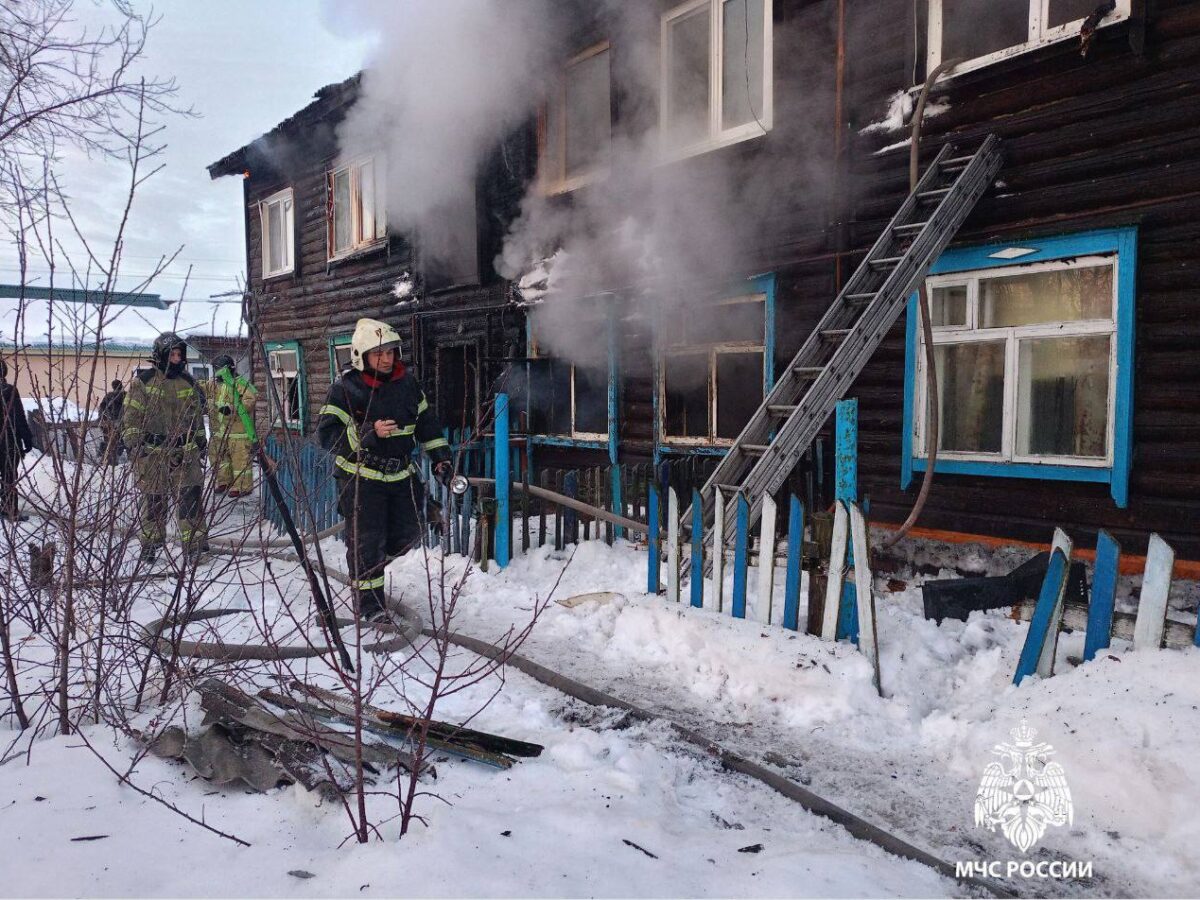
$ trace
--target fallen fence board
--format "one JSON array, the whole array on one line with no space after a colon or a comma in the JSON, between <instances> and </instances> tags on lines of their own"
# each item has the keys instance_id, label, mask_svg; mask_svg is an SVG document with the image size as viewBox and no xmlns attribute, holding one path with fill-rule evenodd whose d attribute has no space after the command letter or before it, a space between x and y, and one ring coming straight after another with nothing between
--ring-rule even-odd
<instances>
[{"instance_id":1,"label":"fallen fence board","mask_svg":"<svg viewBox=\"0 0 1200 900\"><path fill-rule=\"evenodd\" d=\"M854 560L856 605L859 628L859 647L872 666L874 683L877 691L882 694L876 621L866 523L859 504L851 502L849 508Z\"/></svg>"},{"instance_id":2,"label":"fallen fence board","mask_svg":"<svg viewBox=\"0 0 1200 900\"><path fill-rule=\"evenodd\" d=\"M1050 633L1052 625L1057 632L1057 624L1062 615L1061 599L1066 580L1067 560L1060 550L1055 549L1052 553L1030 624L1014 677L1014 684L1018 686L1025 677L1035 673L1042 674L1042 660L1047 644L1055 645Z\"/></svg>"},{"instance_id":3,"label":"fallen fence board","mask_svg":"<svg viewBox=\"0 0 1200 900\"><path fill-rule=\"evenodd\" d=\"M1056 601L1051 611L1050 619L1037 663L1037 672L1042 678L1053 676L1059 634L1065 600L1066 584L1072 550L1072 541L1061 528L1056 528L1052 540L1052 552L1057 551L1061 552L1065 560L1062 582L1058 588Z\"/></svg>"},{"instance_id":4,"label":"fallen fence board","mask_svg":"<svg viewBox=\"0 0 1200 900\"><path fill-rule=\"evenodd\" d=\"M848 517L844 504L839 501L835 503L835 511L831 551L826 589L826 594L821 636L825 640L835 640L840 606L848 539Z\"/></svg>"}]
</instances>

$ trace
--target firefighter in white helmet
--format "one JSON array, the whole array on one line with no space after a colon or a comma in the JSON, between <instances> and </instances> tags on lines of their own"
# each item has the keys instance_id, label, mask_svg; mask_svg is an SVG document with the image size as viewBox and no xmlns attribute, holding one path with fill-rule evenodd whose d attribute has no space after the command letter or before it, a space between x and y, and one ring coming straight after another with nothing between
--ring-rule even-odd
<instances>
[{"instance_id":1,"label":"firefighter in white helmet","mask_svg":"<svg viewBox=\"0 0 1200 900\"><path fill-rule=\"evenodd\" d=\"M432 458L434 475L445 484L453 475L447 439L417 380L399 358L400 336L390 325L366 318L358 320L351 344L351 365L331 387L319 417L318 432L321 445L332 455L339 492L339 511L345 519L348 562L361 617L368 619L384 614L384 566L412 545L420 533L419 505L422 496L412 457L416 443Z\"/></svg>"}]
</instances>

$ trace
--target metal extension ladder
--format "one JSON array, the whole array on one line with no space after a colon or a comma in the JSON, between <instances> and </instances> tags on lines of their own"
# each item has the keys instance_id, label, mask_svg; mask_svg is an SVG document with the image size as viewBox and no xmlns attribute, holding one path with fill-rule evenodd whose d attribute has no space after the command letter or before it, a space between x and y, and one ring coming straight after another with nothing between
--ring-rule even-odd
<instances>
[{"instance_id":1,"label":"metal extension ladder","mask_svg":"<svg viewBox=\"0 0 1200 900\"><path fill-rule=\"evenodd\" d=\"M763 498L778 491L837 404L857 378L907 302L998 173L1002 163L999 138L990 134L976 153L963 155L950 143L944 146L851 277L701 490L705 544L712 543L715 490L744 494L749 504L751 526L759 519ZM732 534L737 504L726 504L725 534ZM690 508L681 521L690 522Z\"/></svg>"}]
</instances>

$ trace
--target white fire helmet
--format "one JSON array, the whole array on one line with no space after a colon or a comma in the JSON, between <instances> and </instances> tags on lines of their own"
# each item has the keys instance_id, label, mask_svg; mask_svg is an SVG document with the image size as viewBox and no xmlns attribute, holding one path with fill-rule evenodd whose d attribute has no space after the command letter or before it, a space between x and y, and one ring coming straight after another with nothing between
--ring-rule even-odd
<instances>
[{"instance_id":1,"label":"white fire helmet","mask_svg":"<svg viewBox=\"0 0 1200 900\"><path fill-rule=\"evenodd\" d=\"M384 322L368 318L358 319L351 343L351 366L360 371L364 370L367 353L372 350L391 349L400 350L400 336L391 326Z\"/></svg>"}]
</instances>

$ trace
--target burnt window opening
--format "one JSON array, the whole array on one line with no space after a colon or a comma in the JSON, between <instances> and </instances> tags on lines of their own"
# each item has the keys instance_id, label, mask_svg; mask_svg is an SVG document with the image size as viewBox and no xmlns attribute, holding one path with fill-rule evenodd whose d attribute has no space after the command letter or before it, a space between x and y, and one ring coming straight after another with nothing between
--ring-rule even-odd
<instances>
[{"instance_id":1,"label":"burnt window opening","mask_svg":"<svg viewBox=\"0 0 1200 900\"><path fill-rule=\"evenodd\" d=\"M440 420L447 427L454 430L466 427L474 428L478 420L479 349L477 342L463 345L438 347L436 353L437 381L437 408Z\"/></svg>"},{"instance_id":2,"label":"burnt window opening","mask_svg":"<svg viewBox=\"0 0 1200 900\"><path fill-rule=\"evenodd\" d=\"M707 304L700 308L676 310L672 317L674 330L662 355L660 373L661 424L663 437L668 441L693 444L725 444L736 438L762 401L764 394L765 318L765 294L756 294Z\"/></svg>"}]
</instances>

